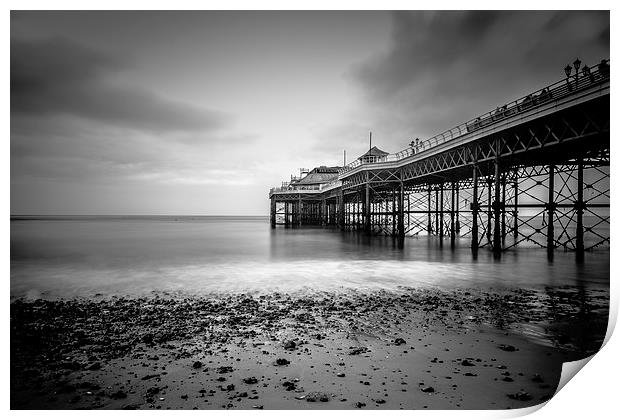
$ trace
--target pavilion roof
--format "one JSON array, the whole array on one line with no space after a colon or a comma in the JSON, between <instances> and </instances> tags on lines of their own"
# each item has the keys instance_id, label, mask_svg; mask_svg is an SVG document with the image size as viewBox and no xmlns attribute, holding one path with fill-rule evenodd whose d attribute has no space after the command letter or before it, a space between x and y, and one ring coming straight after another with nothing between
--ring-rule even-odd
<instances>
[{"instance_id":1,"label":"pavilion roof","mask_svg":"<svg viewBox=\"0 0 620 420\"><path fill-rule=\"evenodd\" d=\"M333 167L322 166L315 168L311 171L303 178L295 183L296 185L303 184L301 185L320 184L330 182L337 179L339 167Z\"/></svg>"},{"instance_id":2,"label":"pavilion roof","mask_svg":"<svg viewBox=\"0 0 620 420\"><path fill-rule=\"evenodd\" d=\"M389 153L379 149L375 146L374 146L368 151L357 159L360 159L369 156L378 156L380 157L387 156Z\"/></svg>"}]
</instances>

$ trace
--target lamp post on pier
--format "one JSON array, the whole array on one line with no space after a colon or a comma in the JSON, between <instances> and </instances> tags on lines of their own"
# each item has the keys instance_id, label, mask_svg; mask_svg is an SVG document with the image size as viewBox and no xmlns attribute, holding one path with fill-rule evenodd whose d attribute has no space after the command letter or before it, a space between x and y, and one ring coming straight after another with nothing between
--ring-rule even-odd
<instances>
[{"instance_id":1,"label":"lamp post on pier","mask_svg":"<svg viewBox=\"0 0 620 420\"><path fill-rule=\"evenodd\" d=\"M564 69L566 76L567 83L569 91L572 90L570 82L570 76L572 71L572 67L569 65L567 65Z\"/></svg>"},{"instance_id":2,"label":"lamp post on pier","mask_svg":"<svg viewBox=\"0 0 620 420\"><path fill-rule=\"evenodd\" d=\"M564 69L566 75L567 81L567 83L569 91L573 89L570 83L570 79L572 72L574 66L575 72L575 88L578 88L579 69L580 69L582 61L577 58L573 63L573 67L572 68L570 64L567 65ZM585 66L584 68L584 73L585 71Z\"/></svg>"},{"instance_id":3,"label":"lamp post on pier","mask_svg":"<svg viewBox=\"0 0 620 420\"><path fill-rule=\"evenodd\" d=\"M578 88L578 83L579 71L581 64L581 62L578 57L573 63L573 65L575 69L575 87Z\"/></svg>"}]
</instances>

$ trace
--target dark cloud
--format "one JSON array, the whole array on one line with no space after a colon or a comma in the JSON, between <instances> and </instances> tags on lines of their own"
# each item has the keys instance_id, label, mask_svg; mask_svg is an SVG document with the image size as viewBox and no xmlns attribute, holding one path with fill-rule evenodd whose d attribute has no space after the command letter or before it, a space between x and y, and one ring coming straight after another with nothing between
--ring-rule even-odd
<instances>
[{"instance_id":1,"label":"dark cloud","mask_svg":"<svg viewBox=\"0 0 620 420\"><path fill-rule=\"evenodd\" d=\"M376 95L392 95L404 86L422 77L434 74L437 70L448 67L463 56L471 55L500 16L498 12L396 12L393 16L393 28L392 45L388 52L361 65L354 73L357 79Z\"/></svg>"},{"instance_id":2,"label":"dark cloud","mask_svg":"<svg viewBox=\"0 0 620 420\"><path fill-rule=\"evenodd\" d=\"M602 28L599 34L598 38L598 42L602 45L609 47L610 43L610 27L608 24L606 27Z\"/></svg>"},{"instance_id":3,"label":"dark cloud","mask_svg":"<svg viewBox=\"0 0 620 420\"><path fill-rule=\"evenodd\" d=\"M107 76L127 68L128 57L120 57L59 38L36 41L11 40L11 113L33 115L66 114L140 130L159 131L192 131L213 130L225 127L231 118L222 112L200 108L190 104L168 100L146 90L109 82Z\"/></svg>"},{"instance_id":4,"label":"dark cloud","mask_svg":"<svg viewBox=\"0 0 620 420\"><path fill-rule=\"evenodd\" d=\"M385 147L398 150L407 146L407 138L431 136L564 77L563 67L577 57L589 65L596 64L600 59L609 57L609 11L441 11L437 12L395 12L392 17L392 37L388 48L382 53L374 56L354 67L349 76L361 88L366 100L364 107L368 116L368 125L384 132L388 143Z\"/></svg>"},{"instance_id":5,"label":"dark cloud","mask_svg":"<svg viewBox=\"0 0 620 420\"><path fill-rule=\"evenodd\" d=\"M566 60L576 57L604 52L609 43L609 12L481 11L444 11L440 12L395 12L393 16L393 35L389 50L379 56L371 58L354 69L353 76L374 99L385 99L397 94L414 83L432 84L441 91L449 90L441 87L456 88L458 93L465 86L477 87L488 83L490 77L501 81L505 84L514 77L540 75L540 69L556 68L561 70Z\"/></svg>"}]
</instances>

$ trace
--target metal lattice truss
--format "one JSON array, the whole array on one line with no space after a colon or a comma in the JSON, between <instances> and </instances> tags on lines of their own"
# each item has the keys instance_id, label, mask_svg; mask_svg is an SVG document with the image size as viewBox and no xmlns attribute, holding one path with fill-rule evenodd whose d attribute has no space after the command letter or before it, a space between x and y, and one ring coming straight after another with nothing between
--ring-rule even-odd
<instances>
[{"instance_id":1,"label":"metal lattice truss","mask_svg":"<svg viewBox=\"0 0 620 420\"><path fill-rule=\"evenodd\" d=\"M516 223L509 233L514 233L515 241L504 248L506 249L519 245L529 244L546 248L549 231L549 213L551 209L553 228L553 247L565 250L575 250L577 246L577 233L575 228L579 209L578 164L567 164L553 167L553 185L552 200L549 199L550 166L526 167L517 169L519 202L517 207L519 211ZM584 249L587 251L598 247L609 246L610 238L610 224L609 205L610 201L609 166L597 162L583 165L583 193Z\"/></svg>"},{"instance_id":2,"label":"metal lattice truss","mask_svg":"<svg viewBox=\"0 0 620 420\"><path fill-rule=\"evenodd\" d=\"M609 132L609 95L602 95L586 102L482 134L465 142L449 142L399 162L363 165L340 176L342 186L323 194L279 193L276 200L289 203L275 210L272 197L272 211L279 220L283 217L291 223L299 222L299 217L288 215L303 210L302 201L315 202L323 199L323 205L310 205L309 221L319 217L323 222L336 224L345 230L360 229L370 234L396 236L435 235L441 245L447 237L453 247L457 238L471 238L472 250L487 246L497 252L519 246L534 246L546 248L583 251L608 246L610 241Z\"/></svg>"},{"instance_id":3,"label":"metal lattice truss","mask_svg":"<svg viewBox=\"0 0 620 420\"><path fill-rule=\"evenodd\" d=\"M496 160L535 161L542 158L548 159L544 155L561 149L562 159L579 156L585 151L588 156L597 156L609 147L609 110L607 97L607 112L601 112L599 103L590 103L588 107L580 107L542 118L521 126L491 134L477 141L454 147L444 152L434 154L426 158L418 160L397 168L390 168L362 171L357 172L343 179L343 188L353 188L370 183L409 182L435 175L444 175L446 172L468 167L474 163L492 162Z\"/></svg>"}]
</instances>

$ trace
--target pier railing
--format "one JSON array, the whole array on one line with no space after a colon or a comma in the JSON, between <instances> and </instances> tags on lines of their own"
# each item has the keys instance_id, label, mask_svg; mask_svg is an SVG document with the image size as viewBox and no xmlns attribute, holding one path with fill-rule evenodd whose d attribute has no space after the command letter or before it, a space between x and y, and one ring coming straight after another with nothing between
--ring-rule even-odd
<instances>
[{"instance_id":1,"label":"pier railing","mask_svg":"<svg viewBox=\"0 0 620 420\"><path fill-rule=\"evenodd\" d=\"M339 180L335 180L330 182L321 184L309 185L298 185L292 184L284 185L281 187L275 187L270 189L270 194L277 193L288 193L303 192L318 193L326 191L335 188L340 187L343 183Z\"/></svg>"},{"instance_id":2,"label":"pier railing","mask_svg":"<svg viewBox=\"0 0 620 420\"><path fill-rule=\"evenodd\" d=\"M603 67L599 64L588 69L584 68L581 75L577 73L504 105L450 129L398 152L381 157L377 156L365 157L363 161L358 159L343 167L339 170L339 174L343 174L365 164L369 164L399 161L420 152L425 151L462 136L482 129L513 116L564 97L609 79L609 64Z\"/></svg>"}]
</instances>

